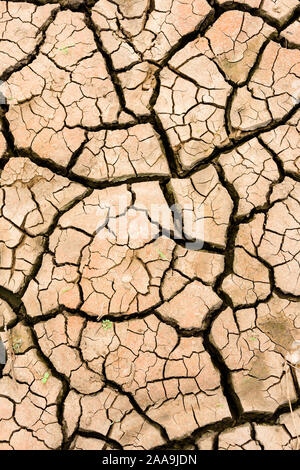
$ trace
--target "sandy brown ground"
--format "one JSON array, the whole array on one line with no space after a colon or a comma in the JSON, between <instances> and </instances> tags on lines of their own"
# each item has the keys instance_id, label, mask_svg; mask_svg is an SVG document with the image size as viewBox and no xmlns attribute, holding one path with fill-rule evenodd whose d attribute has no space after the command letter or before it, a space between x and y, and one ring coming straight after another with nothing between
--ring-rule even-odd
<instances>
[{"instance_id":1,"label":"sandy brown ground","mask_svg":"<svg viewBox=\"0 0 300 470\"><path fill-rule=\"evenodd\" d=\"M8 353L0 384L0 449L295 449L300 431L300 402L299 371L284 361L288 356L296 365L300 335L299 207L300 193L300 12L298 0L72 0L52 1L34 0L26 2L0 1L0 39L1 120L0 153L1 180L0 205L0 332ZM196 240L185 226L183 239L176 239L174 225L167 236L164 225L175 202L178 208L189 204L196 219L198 207L204 207L204 245L199 249L189 242ZM161 222L151 210L153 203L164 209L166 215ZM117 224L130 219L129 230L118 230ZM291 416L289 400L295 411Z\"/></svg>"}]
</instances>

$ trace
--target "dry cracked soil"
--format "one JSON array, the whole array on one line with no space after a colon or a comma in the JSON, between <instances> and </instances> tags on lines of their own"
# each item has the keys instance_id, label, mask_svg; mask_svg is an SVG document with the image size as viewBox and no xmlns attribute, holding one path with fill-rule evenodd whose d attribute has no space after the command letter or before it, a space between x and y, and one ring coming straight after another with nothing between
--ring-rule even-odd
<instances>
[{"instance_id":1,"label":"dry cracked soil","mask_svg":"<svg viewBox=\"0 0 300 470\"><path fill-rule=\"evenodd\" d=\"M300 431L300 314L299 226L300 212L300 5L298 0L50 0L9 1L0 1L0 212L0 335L7 354L0 375L0 449L99 449L290 450L297 449Z\"/></svg>"}]
</instances>

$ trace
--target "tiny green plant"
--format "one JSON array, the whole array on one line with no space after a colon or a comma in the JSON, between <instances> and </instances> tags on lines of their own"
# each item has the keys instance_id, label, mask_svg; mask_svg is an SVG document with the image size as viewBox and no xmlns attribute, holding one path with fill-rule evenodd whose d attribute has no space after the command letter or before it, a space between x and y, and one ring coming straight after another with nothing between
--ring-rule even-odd
<instances>
[{"instance_id":1,"label":"tiny green plant","mask_svg":"<svg viewBox=\"0 0 300 470\"><path fill-rule=\"evenodd\" d=\"M57 49L60 50L63 54L68 55L69 51L68 49L70 48L67 46L65 46Z\"/></svg>"},{"instance_id":2,"label":"tiny green plant","mask_svg":"<svg viewBox=\"0 0 300 470\"><path fill-rule=\"evenodd\" d=\"M56 48L64 54L64 55L68 55L69 51L69 48L74 46L74 44L69 44L71 45L68 45L61 47Z\"/></svg>"},{"instance_id":3,"label":"tiny green plant","mask_svg":"<svg viewBox=\"0 0 300 470\"><path fill-rule=\"evenodd\" d=\"M250 337L249 340L254 341L259 339L255 337Z\"/></svg>"},{"instance_id":4,"label":"tiny green plant","mask_svg":"<svg viewBox=\"0 0 300 470\"><path fill-rule=\"evenodd\" d=\"M46 384L47 381L50 375L49 372L45 372L45 373L42 379L42 383Z\"/></svg>"},{"instance_id":5,"label":"tiny green plant","mask_svg":"<svg viewBox=\"0 0 300 470\"><path fill-rule=\"evenodd\" d=\"M103 320L102 322L102 326L104 330L107 330L112 328L112 322L109 320Z\"/></svg>"},{"instance_id":6,"label":"tiny green plant","mask_svg":"<svg viewBox=\"0 0 300 470\"><path fill-rule=\"evenodd\" d=\"M158 249L158 253L160 257L164 260L168 259L167 258L166 255L159 250Z\"/></svg>"},{"instance_id":7,"label":"tiny green plant","mask_svg":"<svg viewBox=\"0 0 300 470\"><path fill-rule=\"evenodd\" d=\"M22 339L15 339L13 342L13 349L16 354L17 354L21 351L20 350L22 343Z\"/></svg>"},{"instance_id":8,"label":"tiny green plant","mask_svg":"<svg viewBox=\"0 0 300 470\"><path fill-rule=\"evenodd\" d=\"M73 289L73 286L71 287L66 288L61 291L62 294L67 292Z\"/></svg>"}]
</instances>

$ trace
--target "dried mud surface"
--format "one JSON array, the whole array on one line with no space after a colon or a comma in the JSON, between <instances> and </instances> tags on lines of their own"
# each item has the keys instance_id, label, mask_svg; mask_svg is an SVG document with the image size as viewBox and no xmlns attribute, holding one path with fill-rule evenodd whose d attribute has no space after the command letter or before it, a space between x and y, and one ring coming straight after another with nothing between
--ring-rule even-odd
<instances>
[{"instance_id":1,"label":"dried mud surface","mask_svg":"<svg viewBox=\"0 0 300 470\"><path fill-rule=\"evenodd\" d=\"M9 354L0 379L0 449L295 449L300 428L300 393L298 368L286 367L285 359L295 340L300 340L299 210L300 192L300 29L298 0L74 0L0 1L0 78L2 91L0 133L0 334ZM150 211L151 204L160 204L169 215L172 204L192 204L195 218L198 204L205 207L204 247L196 250L186 245L191 236L186 229L184 241L165 234L164 225ZM130 218L130 230L118 233L115 223ZM145 225L153 229L147 238L133 236ZM294 420L290 412L289 399L294 410Z\"/></svg>"}]
</instances>

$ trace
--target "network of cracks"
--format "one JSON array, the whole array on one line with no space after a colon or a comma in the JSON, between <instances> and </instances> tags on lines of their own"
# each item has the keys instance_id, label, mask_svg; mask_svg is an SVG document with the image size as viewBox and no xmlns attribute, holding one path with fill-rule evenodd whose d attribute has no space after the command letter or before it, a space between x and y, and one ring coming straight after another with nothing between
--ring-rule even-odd
<instances>
[{"instance_id":1,"label":"network of cracks","mask_svg":"<svg viewBox=\"0 0 300 470\"><path fill-rule=\"evenodd\" d=\"M300 20L299 0L77 0L0 1L0 333L6 355L0 374L0 449L140 449L244 449L297 449L300 431L300 393L298 364L300 360L300 243ZM193 221L202 221L203 232L199 238L186 223L177 238L175 208L188 207Z\"/></svg>"}]
</instances>

